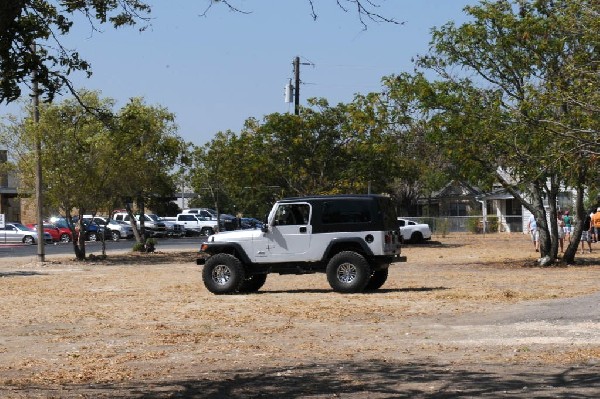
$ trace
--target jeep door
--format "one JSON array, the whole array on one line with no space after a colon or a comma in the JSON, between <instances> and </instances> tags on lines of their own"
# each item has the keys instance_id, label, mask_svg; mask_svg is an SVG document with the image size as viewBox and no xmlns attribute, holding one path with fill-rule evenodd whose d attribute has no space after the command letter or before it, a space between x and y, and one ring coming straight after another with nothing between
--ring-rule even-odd
<instances>
[{"instance_id":1,"label":"jeep door","mask_svg":"<svg viewBox=\"0 0 600 399\"><path fill-rule=\"evenodd\" d=\"M307 259L311 244L312 229L310 224L311 208L309 203L287 203L279 204L275 211L273 220L270 227L269 232L265 234L264 240L256 243L263 247L264 253L267 259L261 259L262 262L280 262L309 261L314 259Z\"/></svg>"}]
</instances>

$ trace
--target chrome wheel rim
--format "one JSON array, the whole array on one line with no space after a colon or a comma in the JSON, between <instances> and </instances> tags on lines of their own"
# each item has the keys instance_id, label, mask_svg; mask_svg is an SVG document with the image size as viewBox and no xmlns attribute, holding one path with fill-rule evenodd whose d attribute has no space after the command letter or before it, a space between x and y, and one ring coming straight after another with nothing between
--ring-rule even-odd
<instances>
[{"instance_id":1,"label":"chrome wheel rim","mask_svg":"<svg viewBox=\"0 0 600 399\"><path fill-rule=\"evenodd\" d=\"M357 269L353 264L349 263L343 263L338 267L337 272L337 277L340 282L345 283L350 283L356 279L358 273Z\"/></svg>"},{"instance_id":2,"label":"chrome wheel rim","mask_svg":"<svg viewBox=\"0 0 600 399\"><path fill-rule=\"evenodd\" d=\"M228 282L231 278L231 272L229 268L227 266L223 265L217 265L212 271L212 279L216 284L223 285L227 284Z\"/></svg>"}]
</instances>

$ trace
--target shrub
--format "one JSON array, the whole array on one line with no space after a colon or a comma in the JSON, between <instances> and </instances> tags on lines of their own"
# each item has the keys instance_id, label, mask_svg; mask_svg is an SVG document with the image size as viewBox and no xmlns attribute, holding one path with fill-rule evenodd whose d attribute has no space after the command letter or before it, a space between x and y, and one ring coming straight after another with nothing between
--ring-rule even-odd
<instances>
[{"instance_id":1,"label":"shrub","mask_svg":"<svg viewBox=\"0 0 600 399\"><path fill-rule=\"evenodd\" d=\"M472 216L467 219L466 224L467 230L472 233L481 233L482 231L482 221L479 217L473 216Z\"/></svg>"},{"instance_id":2,"label":"shrub","mask_svg":"<svg viewBox=\"0 0 600 399\"><path fill-rule=\"evenodd\" d=\"M132 250L135 252L144 252L145 250L145 245L142 243L136 242L133 246Z\"/></svg>"}]
</instances>

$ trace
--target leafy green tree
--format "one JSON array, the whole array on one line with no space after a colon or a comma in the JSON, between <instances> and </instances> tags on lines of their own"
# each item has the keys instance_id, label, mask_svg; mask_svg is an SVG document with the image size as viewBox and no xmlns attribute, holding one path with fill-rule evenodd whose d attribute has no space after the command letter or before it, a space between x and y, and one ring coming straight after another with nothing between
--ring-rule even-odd
<instances>
[{"instance_id":1,"label":"leafy green tree","mask_svg":"<svg viewBox=\"0 0 600 399\"><path fill-rule=\"evenodd\" d=\"M402 74L383 78L383 90L378 93L371 93L365 96L358 95L350 106L353 108L352 118L354 126L353 130L358 132L369 131L371 136L365 149L371 151L370 158L375 162L369 170L378 170L382 175L380 181L389 186L384 190L392 193L400 205L400 213L413 211L417 198L427 196L444 186L452 178L451 165L447 162L439 148L430 143L427 136L429 131L428 121L430 117L428 109L421 109L418 94L421 86L429 83L419 75Z\"/></svg>"},{"instance_id":2,"label":"leafy green tree","mask_svg":"<svg viewBox=\"0 0 600 399\"><path fill-rule=\"evenodd\" d=\"M464 9L473 19L459 27L451 22L433 31L430 56L420 58L420 66L438 72L442 79L423 92L424 106L437 111L432 120L438 124L437 141L444 146L446 153L463 172L478 177L492 175L534 214L540 228L542 264L551 264L557 255L556 199L559 187L566 184L577 187L588 185L592 180L580 172L590 161L572 153L583 131L594 131L589 122L597 124L597 112L570 101L566 107L565 98L580 98L571 88L575 69L579 78L595 76L574 86L596 83L598 64L590 61L597 57L598 32L592 32L582 37L573 34L572 26L582 12L598 9L593 1L562 0L552 1L483 1L480 5ZM567 253L574 253L577 243L574 239ZM543 198L548 200L550 215L546 215ZM584 141L591 144L590 136L586 135ZM564 100L556 102L555 93ZM462 75L453 74L458 68ZM587 125L582 130L581 121Z\"/></svg>"},{"instance_id":3,"label":"leafy green tree","mask_svg":"<svg viewBox=\"0 0 600 399\"><path fill-rule=\"evenodd\" d=\"M13 101L21 96L21 85L29 83L32 72L36 74L35 80L39 83L41 89L49 100L66 85L74 92L67 75L75 71L82 71L90 75L91 71L89 63L82 59L77 51L65 48L61 41L61 37L68 34L73 26L72 14L81 13L96 30L95 23L103 24L108 23L115 27L135 24L138 20L147 18L151 7L138 0L93 0L75 1L15 0L0 2L0 71L0 103ZM37 45L37 51L33 51L32 45Z\"/></svg>"},{"instance_id":4,"label":"leafy green tree","mask_svg":"<svg viewBox=\"0 0 600 399\"><path fill-rule=\"evenodd\" d=\"M82 0L78 1L22 0L8 0L0 2L0 88L0 103L13 101L21 97L23 85L30 84L32 75L49 102L66 86L73 95L78 96L69 79L70 74L77 71L85 72L89 77L92 73L91 65L74 49L65 48L63 38L69 34L75 22L74 15L79 14L83 15L83 20L88 22L93 30L99 30L98 25L109 24L116 28L142 23L140 30L144 30L150 21L151 7L147 2L140 0ZM377 12L377 3L372 0L336 0L337 5L345 12L351 10L355 11L362 25L367 29L367 22L376 22L399 23L392 18L384 16ZM205 15L213 5L223 5L234 11L245 12L232 1L222 0L208 0L208 7L204 10ZM317 13L312 0L307 0L311 15L316 21Z\"/></svg>"},{"instance_id":5,"label":"leafy green tree","mask_svg":"<svg viewBox=\"0 0 600 399\"><path fill-rule=\"evenodd\" d=\"M39 124L34 124L29 117L14 125L13 131L4 131L3 137L11 141L6 143L16 155L17 169L21 175L20 184L23 191L33 191L36 170L34 149L37 138L41 137L42 166L44 177L44 193L48 210L57 210L65 215L66 221L77 239L73 241L75 255L78 259L85 260L85 234L78 234L85 230L80 217L76 226L72 221L72 216L95 212L101 204L107 200L107 192L106 187L110 186L113 175L105 167L112 158L112 143L115 134L107 125L89 113L75 100L67 100L60 104L43 107ZM102 110L106 115L110 114L113 104L112 100L102 100L94 93L84 92L80 98L86 105ZM17 133L12 136L5 133Z\"/></svg>"},{"instance_id":6,"label":"leafy green tree","mask_svg":"<svg viewBox=\"0 0 600 399\"><path fill-rule=\"evenodd\" d=\"M163 107L146 105L141 98L133 98L116 115L114 128L116 135L112 143L116 155L112 164L106 166L119 172L119 178L115 180L114 185L120 194L120 199L130 214L137 242L145 243L145 228L142 217L139 222L141 226L139 232L133 217L132 203L136 202L139 213L143 215L147 204L158 198L170 197L175 190L176 185L175 168L183 163L188 145L176 133L177 128L173 114Z\"/></svg>"}]
</instances>

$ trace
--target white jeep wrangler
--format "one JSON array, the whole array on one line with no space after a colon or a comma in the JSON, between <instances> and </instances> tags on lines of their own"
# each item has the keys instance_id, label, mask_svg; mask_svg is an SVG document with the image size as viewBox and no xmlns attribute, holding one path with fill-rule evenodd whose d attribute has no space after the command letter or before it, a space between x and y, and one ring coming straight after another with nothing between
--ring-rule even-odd
<instances>
[{"instance_id":1,"label":"white jeep wrangler","mask_svg":"<svg viewBox=\"0 0 600 399\"><path fill-rule=\"evenodd\" d=\"M400 238L394 206L388 197L377 195L338 195L334 196L319 196L283 199L275 203L263 228L254 230L239 230L211 235L200 248L208 257L198 258L197 263L204 264L202 275L206 289L215 294L249 293L258 291L264 284L268 273L293 274L326 273L329 284L336 292L353 293L380 288L386 281L389 267L392 262L406 261L406 257L400 256Z\"/></svg>"}]
</instances>

